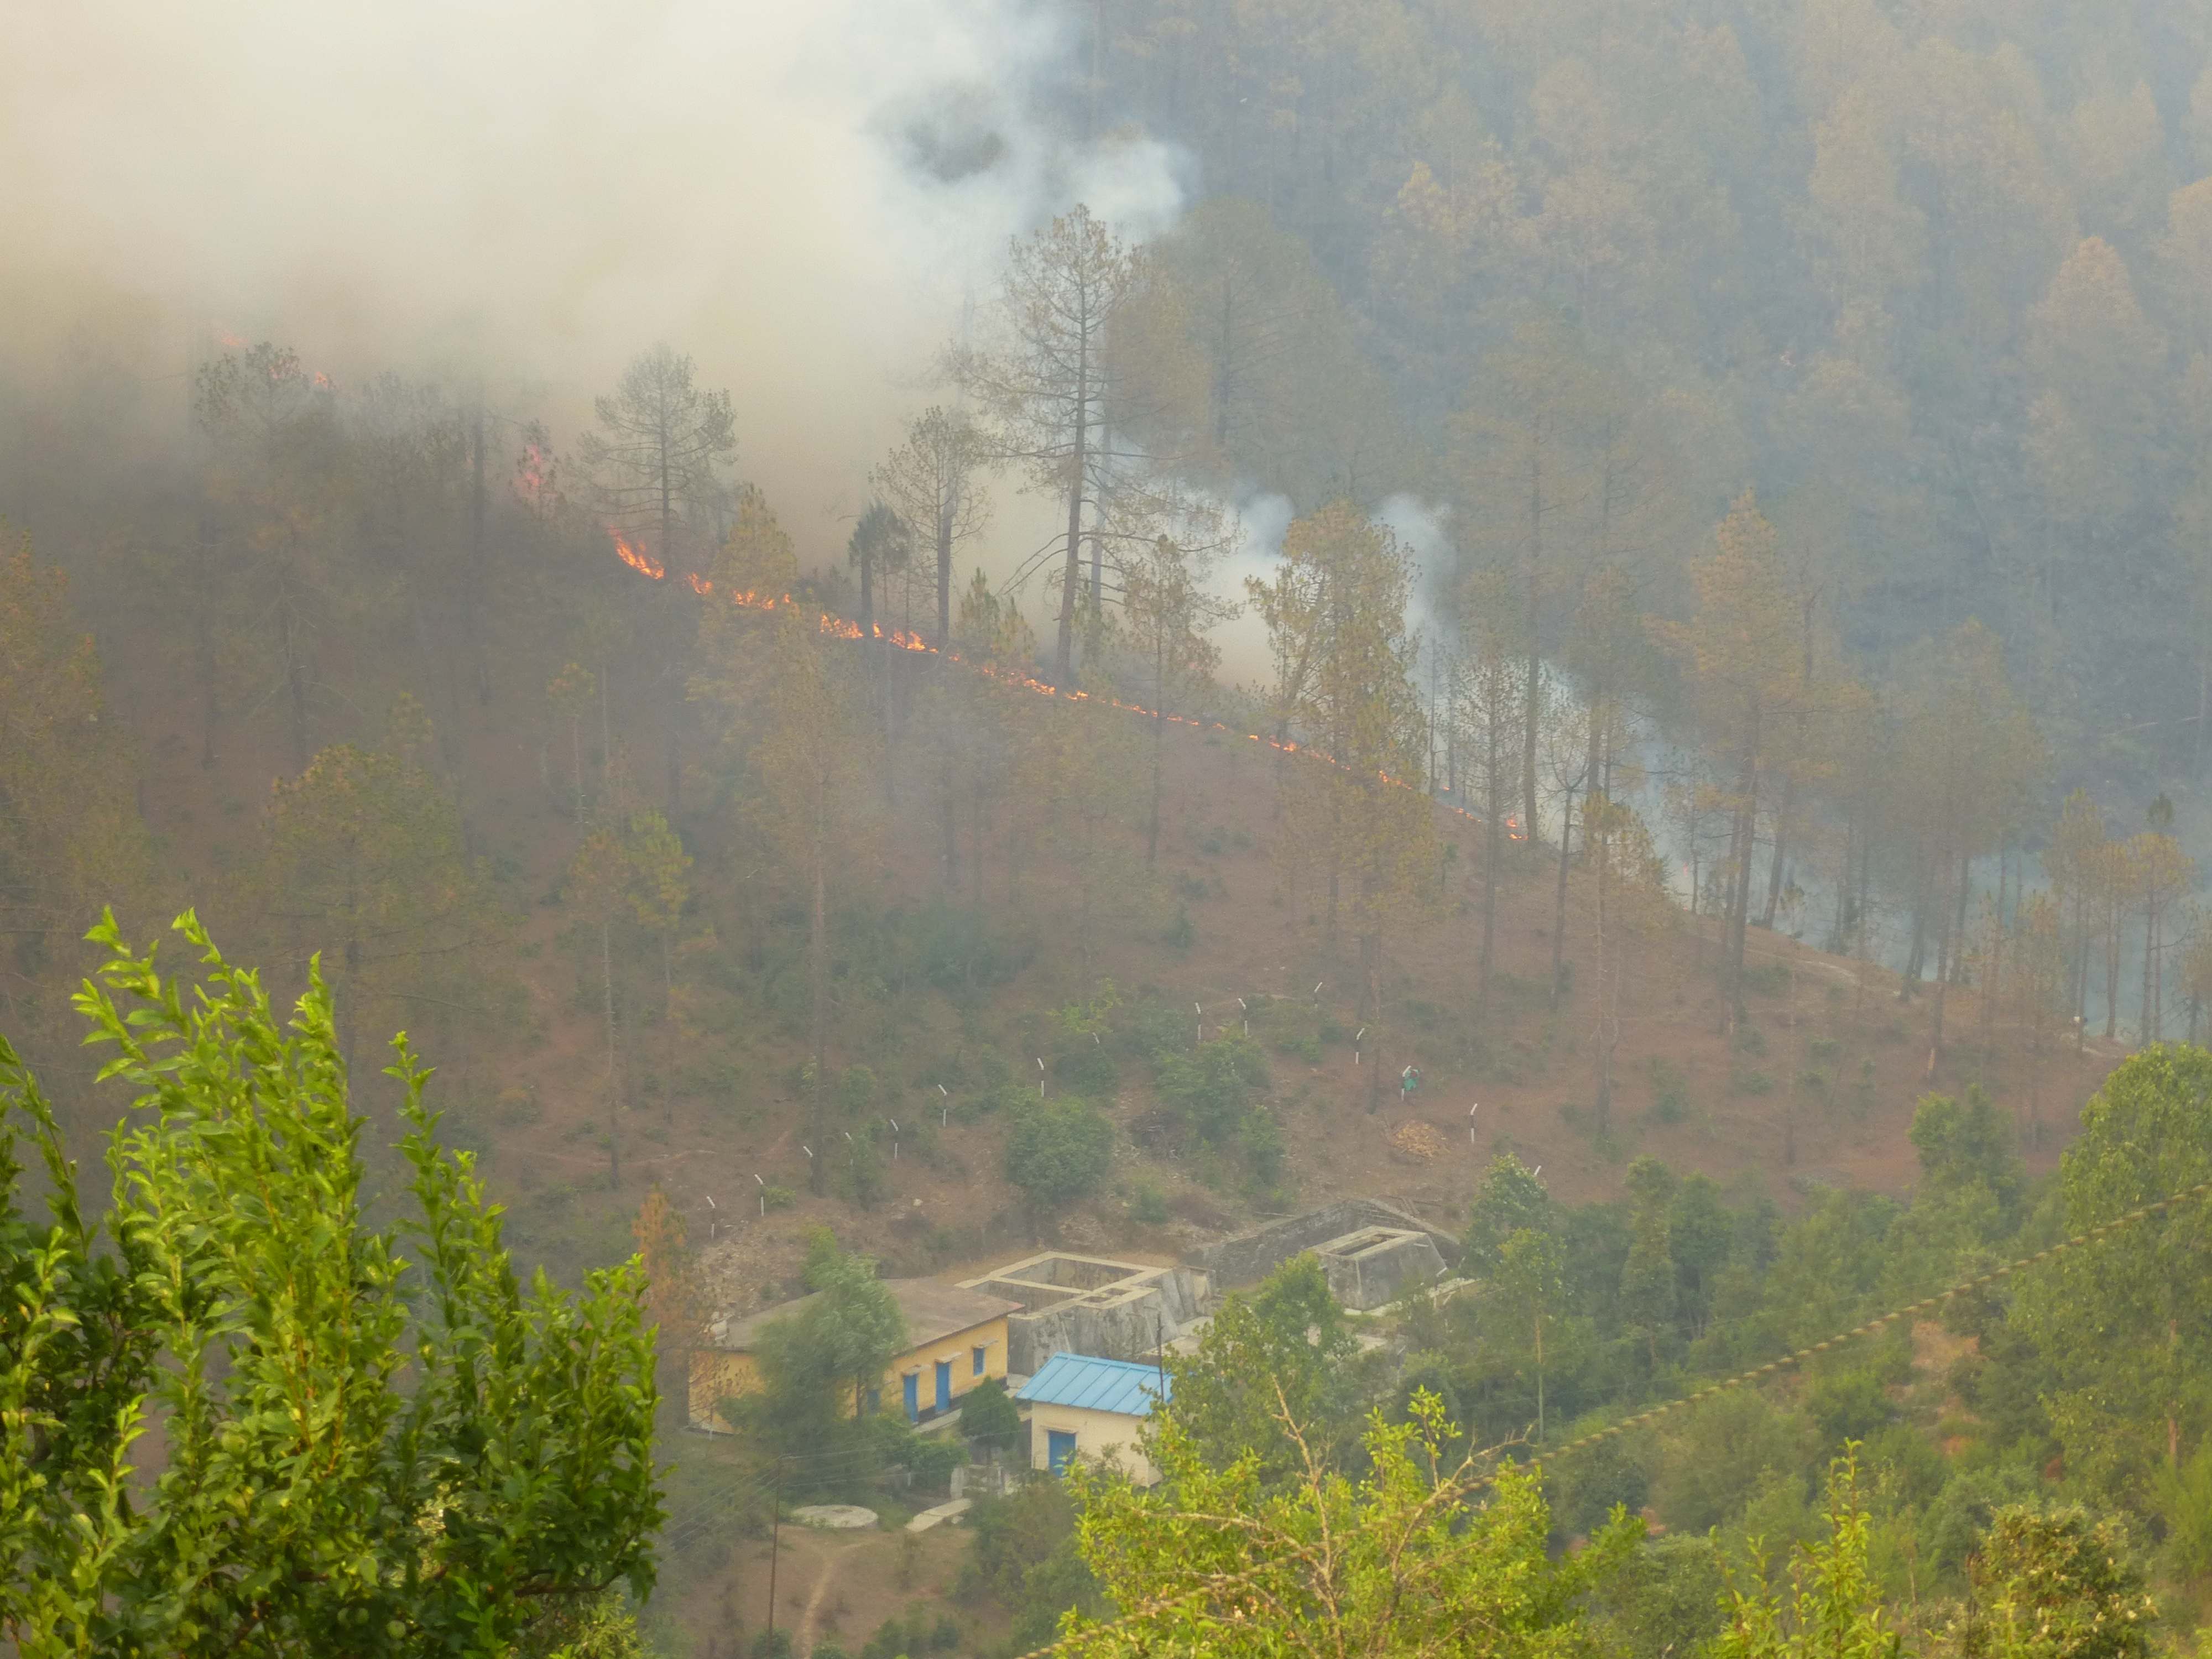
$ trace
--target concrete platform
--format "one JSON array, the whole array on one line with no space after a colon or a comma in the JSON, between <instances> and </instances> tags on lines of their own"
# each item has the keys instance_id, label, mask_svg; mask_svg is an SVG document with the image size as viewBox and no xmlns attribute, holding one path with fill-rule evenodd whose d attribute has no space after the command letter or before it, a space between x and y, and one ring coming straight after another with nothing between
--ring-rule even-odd
<instances>
[{"instance_id":1,"label":"concrete platform","mask_svg":"<svg viewBox=\"0 0 2212 1659\"><path fill-rule=\"evenodd\" d=\"M972 1507L972 1500L962 1497L918 1513L906 1525L905 1531L919 1533L933 1529L941 1524L958 1522Z\"/></svg>"},{"instance_id":2,"label":"concrete platform","mask_svg":"<svg viewBox=\"0 0 2212 1659\"><path fill-rule=\"evenodd\" d=\"M875 1511L860 1506L844 1504L814 1504L796 1507L788 1512L788 1519L799 1524L825 1529L866 1529L879 1526L879 1517Z\"/></svg>"}]
</instances>

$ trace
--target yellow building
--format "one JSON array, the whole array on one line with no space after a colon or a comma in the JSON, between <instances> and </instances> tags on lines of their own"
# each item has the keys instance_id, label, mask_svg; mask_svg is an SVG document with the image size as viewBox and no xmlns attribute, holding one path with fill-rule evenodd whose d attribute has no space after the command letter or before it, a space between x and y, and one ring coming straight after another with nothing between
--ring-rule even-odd
<instances>
[{"instance_id":1,"label":"yellow building","mask_svg":"<svg viewBox=\"0 0 2212 1659\"><path fill-rule=\"evenodd\" d=\"M1139 1486L1154 1486L1161 1477L1139 1445L1139 1434L1158 1404L1171 1397L1173 1381L1155 1365L1062 1352L1052 1356L1020 1389L1015 1399L1030 1408L1033 1468L1062 1475L1069 1462L1078 1456L1095 1464L1119 1468Z\"/></svg>"},{"instance_id":2,"label":"yellow building","mask_svg":"<svg viewBox=\"0 0 2212 1659\"><path fill-rule=\"evenodd\" d=\"M1007 1361L1007 1315L1020 1310L1021 1304L966 1288L926 1279L883 1280L903 1316L909 1346L887 1366L882 1388L867 1402L871 1408L895 1401L910 1422L928 1422L954 1407L962 1394L988 1377L1005 1378ZM816 1298L811 1295L738 1319L725 1314L708 1326L708 1343L690 1352L688 1409L691 1426L712 1432L731 1431L718 1409L720 1403L760 1387L753 1348L763 1326L801 1310Z\"/></svg>"}]
</instances>

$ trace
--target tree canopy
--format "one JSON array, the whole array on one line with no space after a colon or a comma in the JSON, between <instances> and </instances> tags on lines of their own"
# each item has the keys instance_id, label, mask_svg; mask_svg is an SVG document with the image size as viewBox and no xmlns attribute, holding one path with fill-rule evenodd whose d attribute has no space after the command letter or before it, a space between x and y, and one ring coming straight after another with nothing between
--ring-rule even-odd
<instances>
[{"instance_id":1,"label":"tree canopy","mask_svg":"<svg viewBox=\"0 0 2212 1659\"><path fill-rule=\"evenodd\" d=\"M76 1004L126 1109L107 1141L114 1187L105 1214L88 1207L39 1083L0 1041L0 1094L9 1120L0 1144L0 1627L26 1656L145 1651L461 1655L506 1650L618 1584L648 1590L661 1504L652 1455L653 1363L635 1262L590 1273L579 1295L517 1280L471 1158L441 1150L422 1094L430 1076L400 1036L388 1073L399 1086L410 1212L392 1228L372 1230L362 1214L362 1118L351 1112L331 999L319 975L282 1022L253 974L228 963L189 913L176 925L198 973L171 976L106 921L92 934L108 958ZM34 1223L23 1209L17 1134L27 1133L45 1169L48 1221Z\"/></svg>"}]
</instances>

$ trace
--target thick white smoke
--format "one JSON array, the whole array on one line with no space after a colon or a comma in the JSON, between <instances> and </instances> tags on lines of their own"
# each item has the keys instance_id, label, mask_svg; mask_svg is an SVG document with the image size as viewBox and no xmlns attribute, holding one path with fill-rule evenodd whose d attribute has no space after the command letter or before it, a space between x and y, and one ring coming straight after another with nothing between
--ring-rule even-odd
<instances>
[{"instance_id":1,"label":"thick white smoke","mask_svg":"<svg viewBox=\"0 0 2212 1659\"><path fill-rule=\"evenodd\" d=\"M1076 53L1067 14L1018 0L386 0L352 7L234 0L162 7L126 0L0 7L0 179L8 179L10 252L0 276L0 347L27 374L46 343L131 315L142 345L181 362L197 326L292 342L340 374L388 366L452 374L515 367L569 431L629 356L659 338L696 353L706 382L731 387L739 410L742 471L769 489L800 533L849 498L923 391L924 373L971 294L988 292L1006 240L1080 198L1139 238L1171 223L1182 198L1171 153L1145 140L1066 141L1039 112Z\"/></svg>"}]
</instances>

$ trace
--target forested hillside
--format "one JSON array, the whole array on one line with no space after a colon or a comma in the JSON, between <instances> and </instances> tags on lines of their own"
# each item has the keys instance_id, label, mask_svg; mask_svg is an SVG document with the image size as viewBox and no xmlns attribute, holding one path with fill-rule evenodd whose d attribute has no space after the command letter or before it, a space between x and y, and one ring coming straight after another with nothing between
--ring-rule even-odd
<instances>
[{"instance_id":1,"label":"forested hillside","mask_svg":"<svg viewBox=\"0 0 2212 1659\"><path fill-rule=\"evenodd\" d=\"M83 1160L117 1121L72 1000L97 964L189 908L282 1006L308 990L320 1137L358 1112L362 1228L422 1207L393 1032L436 1069L422 1096L506 1218L483 1244L656 1324L672 1518L656 1618L719 1654L751 1620L762 1504L944 1476L903 1425L830 1419L806 1370L730 1444L684 1433L679 1356L707 1318L884 1273L950 1277L1045 1243L1165 1262L1252 1222L1351 1194L1388 1199L1466 1243L1472 1293L1354 1328L1295 1266L1180 1358L1168 1488L1279 1527L1402 1523L1472 1446L1451 1559L1528 1576L1534 1612L1449 1601L1436 1617L1503 1620L1499 1651L1780 1653L1790 1620L1964 1655L2148 1650L1998 1644L1973 1619L2023 1620L2038 1565L2064 1558L2072 1607L2185 1639L2211 1566L2195 1210L1909 1316L1523 1483L1503 1468L2188 1188L2212 973L2212 911L2198 901L2212 687L2212 11L1935 0L1431 5L1417 0L1148 0L946 15L914 6L759 40L798 137L725 154L732 93L665 103L579 170L603 97L517 166L507 128L425 112L451 153L367 167L406 200L360 195L359 83L333 90L331 246L259 282L319 179L264 133L260 180L206 196L206 252L94 257L153 210L137 177L109 202L22 151L33 227L0 279L0 1012L12 1110ZM1154 1497L1036 1489L859 1572L880 1659L938 1639L904 1601L944 1595L951 1646L1042 1642L1057 1618L1189 1594ZM1833 1607L1782 1612L1753 1583L1754 1537L1812 1541ZM207 81L210 108L278 94L250 54ZM8 1212L6 1283L45 1285L29 1227ZM610 1521L641 1589L654 1497ZM714 182L676 211L669 123ZM823 1544L800 1645L835 1636ZM423 228L472 200L447 276ZM809 289L832 245L846 315ZM645 1285L586 1277L639 1253ZM794 90L848 76L828 114Z\"/></svg>"}]
</instances>

